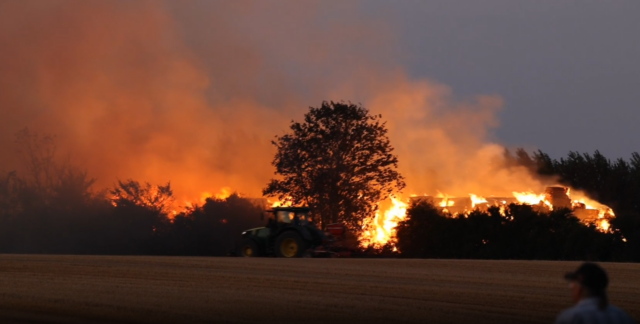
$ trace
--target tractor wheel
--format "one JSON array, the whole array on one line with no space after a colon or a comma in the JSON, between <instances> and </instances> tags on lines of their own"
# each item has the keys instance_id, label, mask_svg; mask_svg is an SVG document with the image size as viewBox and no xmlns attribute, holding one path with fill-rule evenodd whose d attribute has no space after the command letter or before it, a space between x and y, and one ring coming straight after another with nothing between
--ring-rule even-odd
<instances>
[{"instance_id":1,"label":"tractor wheel","mask_svg":"<svg viewBox=\"0 0 640 324\"><path fill-rule=\"evenodd\" d=\"M290 231L282 234L277 238L275 246L275 253L277 257L289 258L293 258L302 257L306 251L306 243L296 232Z\"/></svg>"},{"instance_id":2,"label":"tractor wheel","mask_svg":"<svg viewBox=\"0 0 640 324\"><path fill-rule=\"evenodd\" d=\"M242 257L257 257L261 256L260 249L259 251L258 245L254 240L247 238L245 238L239 246L238 251L238 255Z\"/></svg>"}]
</instances>

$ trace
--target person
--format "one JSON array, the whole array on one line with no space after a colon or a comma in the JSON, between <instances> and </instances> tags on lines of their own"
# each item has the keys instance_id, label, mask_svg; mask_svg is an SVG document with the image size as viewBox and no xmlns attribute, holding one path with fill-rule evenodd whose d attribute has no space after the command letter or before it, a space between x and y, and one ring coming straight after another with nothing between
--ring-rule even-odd
<instances>
[{"instance_id":1,"label":"person","mask_svg":"<svg viewBox=\"0 0 640 324\"><path fill-rule=\"evenodd\" d=\"M565 279L569 282L569 286L572 298L575 305L559 314L556 320L556 324L582 323L583 324L603 324L607 323L616 324L631 324L636 322L629 315L619 308L609 304L606 290L608 285L608 277L604 269L594 263L584 263L576 271L565 274Z\"/></svg>"}]
</instances>

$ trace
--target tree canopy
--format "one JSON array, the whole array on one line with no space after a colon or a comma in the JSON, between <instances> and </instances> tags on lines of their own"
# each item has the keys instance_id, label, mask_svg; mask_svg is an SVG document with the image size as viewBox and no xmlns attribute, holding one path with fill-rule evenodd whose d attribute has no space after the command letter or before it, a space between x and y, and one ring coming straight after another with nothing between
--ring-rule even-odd
<instances>
[{"instance_id":1,"label":"tree canopy","mask_svg":"<svg viewBox=\"0 0 640 324\"><path fill-rule=\"evenodd\" d=\"M309 206L320 219L320 223L323 227L328 223L343 222L353 230L360 230L364 219L374 214L378 207L378 202L385 199L391 194L404 188L404 179L397 170L398 160L388 139L386 125L381 121L382 115L373 115L362 106L349 103L324 101L319 108L310 107L309 112L305 114L303 123L292 121L289 133L277 137L272 143L278 148L273 163L280 178L271 180L263 191L264 195L290 200L294 204L303 204Z\"/></svg>"}]
</instances>

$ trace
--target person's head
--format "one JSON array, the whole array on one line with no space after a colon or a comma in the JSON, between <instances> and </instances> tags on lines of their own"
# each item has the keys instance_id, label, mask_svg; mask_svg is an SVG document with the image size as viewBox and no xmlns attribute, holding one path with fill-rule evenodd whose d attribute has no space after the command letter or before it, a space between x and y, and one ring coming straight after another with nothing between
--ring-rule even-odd
<instances>
[{"instance_id":1,"label":"person's head","mask_svg":"<svg viewBox=\"0 0 640 324\"><path fill-rule=\"evenodd\" d=\"M565 277L568 281L574 303L586 298L590 298L595 297L600 299L600 307L603 308L607 306L607 300L606 289L608 285L608 277L605 271L601 267L594 263L583 263L576 271L565 274Z\"/></svg>"}]
</instances>

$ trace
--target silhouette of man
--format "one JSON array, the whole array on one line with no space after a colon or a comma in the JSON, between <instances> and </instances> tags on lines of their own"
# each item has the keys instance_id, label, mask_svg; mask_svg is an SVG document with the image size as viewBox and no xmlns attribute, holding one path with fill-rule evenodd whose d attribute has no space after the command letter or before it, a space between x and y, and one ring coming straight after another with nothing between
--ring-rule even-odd
<instances>
[{"instance_id":1,"label":"silhouette of man","mask_svg":"<svg viewBox=\"0 0 640 324\"><path fill-rule=\"evenodd\" d=\"M557 317L556 324L603 324L607 323L618 324L630 324L635 323L633 319L622 310L614 306L609 304L606 291L608 284L608 277L605 271L601 267L594 263L583 263L576 271L565 274L565 278L569 282L569 286L572 298L575 305L571 308L564 311Z\"/></svg>"}]
</instances>

